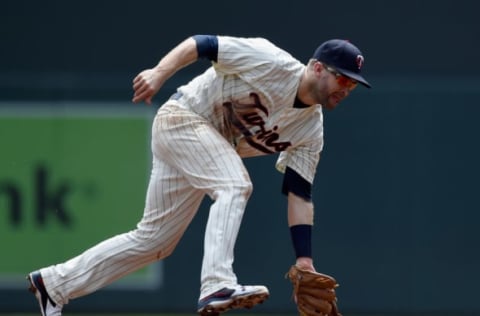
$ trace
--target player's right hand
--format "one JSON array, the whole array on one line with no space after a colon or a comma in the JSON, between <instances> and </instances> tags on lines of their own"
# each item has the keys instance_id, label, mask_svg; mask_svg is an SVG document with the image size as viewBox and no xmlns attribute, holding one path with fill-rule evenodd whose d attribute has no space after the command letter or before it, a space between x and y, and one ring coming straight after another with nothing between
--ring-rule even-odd
<instances>
[{"instance_id":1,"label":"player's right hand","mask_svg":"<svg viewBox=\"0 0 480 316\"><path fill-rule=\"evenodd\" d=\"M161 76L159 72L154 68L148 69L141 72L135 77L133 81L133 85L134 95L132 101L136 103L144 101L151 106L152 99L159 90L162 85L164 81Z\"/></svg>"}]
</instances>

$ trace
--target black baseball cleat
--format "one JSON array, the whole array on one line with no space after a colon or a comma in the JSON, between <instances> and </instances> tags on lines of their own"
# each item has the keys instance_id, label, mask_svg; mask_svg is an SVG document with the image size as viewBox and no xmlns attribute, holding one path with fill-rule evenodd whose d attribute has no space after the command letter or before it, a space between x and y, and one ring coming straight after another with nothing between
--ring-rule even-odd
<instances>
[{"instance_id":1,"label":"black baseball cleat","mask_svg":"<svg viewBox=\"0 0 480 316\"><path fill-rule=\"evenodd\" d=\"M264 286L246 286L239 285L229 288L226 287L203 298L198 303L198 307L197 312L202 316L217 316L231 309L242 308L251 308L256 305L264 302L269 296L269 290Z\"/></svg>"},{"instance_id":2,"label":"black baseball cleat","mask_svg":"<svg viewBox=\"0 0 480 316\"><path fill-rule=\"evenodd\" d=\"M51 299L46 290L40 272L36 271L31 273L26 277L30 284L29 289L30 293L31 292L35 295L39 303L40 309L42 316L61 316L62 306L56 303Z\"/></svg>"}]
</instances>

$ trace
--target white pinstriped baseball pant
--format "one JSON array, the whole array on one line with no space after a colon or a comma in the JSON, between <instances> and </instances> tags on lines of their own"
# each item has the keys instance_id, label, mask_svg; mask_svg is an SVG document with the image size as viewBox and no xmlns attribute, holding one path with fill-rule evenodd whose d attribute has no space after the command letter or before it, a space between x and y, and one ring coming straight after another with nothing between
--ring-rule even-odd
<instances>
[{"instance_id":1,"label":"white pinstriped baseball pant","mask_svg":"<svg viewBox=\"0 0 480 316\"><path fill-rule=\"evenodd\" d=\"M252 190L252 183L241 159L230 144L205 119L190 111L166 103L158 112L153 123L152 136L153 166L147 193L143 217L135 230L115 236L102 242L64 263L40 269L47 289L53 300L60 304L67 304L70 299L86 295L99 289L130 273L171 254L197 211L205 193L215 200L210 209L204 240L204 254L202 266L200 298L226 286L236 284L237 280L232 268L235 244L245 207Z\"/></svg>"}]
</instances>

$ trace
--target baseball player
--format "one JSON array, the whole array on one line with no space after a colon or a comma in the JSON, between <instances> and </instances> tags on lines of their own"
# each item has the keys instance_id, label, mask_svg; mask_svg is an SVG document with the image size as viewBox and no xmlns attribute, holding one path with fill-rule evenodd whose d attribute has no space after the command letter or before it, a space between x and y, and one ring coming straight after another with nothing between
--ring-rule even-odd
<instances>
[{"instance_id":1,"label":"baseball player","mask_svg":"<svg viewBox=\"0 0 480 316\"><path fill-rule=\"evenodd\" d=\"M252 191L252 184L241 158L280 153L276 166L284 175L282 190L288 201L287 216L296 257L295 266L315 272L312 257L311 234L313 222L312 185L323 144L322 108L333 109L359 84L371 87L360 73L365 58L359 49L348 41L335 39L320 44L306 65L265 39L206 35L196 35L186 39L164 56L155 67L140 72L133 80L133 102L152 103L152 99L166 81L180 69L203 57L212 61L212 66L185 85L181 86L158 110L153 122L151 147L153 154L152 172L147 192L143 216L135 230L108 239L63 263L43 268L29 274L30 290L36 295L43 316L61 315L62 306L72 299L89 294L142 267L171 254L194 216L205 194L212 198L205 234L200 293L197 310L200 315L217 315L233 308L249 308L264 301L269 295L269 290L263 285L240 285L232 268L235 243L247 201Z\"/></svg>"}]
</instances>

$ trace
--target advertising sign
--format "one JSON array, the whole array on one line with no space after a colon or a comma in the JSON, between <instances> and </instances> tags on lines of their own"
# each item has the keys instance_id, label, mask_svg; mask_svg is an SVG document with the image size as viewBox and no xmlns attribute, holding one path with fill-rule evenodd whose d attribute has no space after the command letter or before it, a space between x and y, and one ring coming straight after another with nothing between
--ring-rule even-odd
<instances>
[{"instance_id":1,"label":"advertising sign","mask_svg":"<svg viewBox=\"0 0 480 316\"><path fill-rule=\"evenodd\" d=\"M106 238L134 229L143 214L144 199L150 168L150 128L152 116L151 109L141 108L134 105L80 104L34 104L0 105L0 240L1 246L0 275L0 288L25 287L25 275L29 272L45 266L62 262L73 257ZM158 286L161 270L158 264L146 268L118 282L115 286L128 288Z\"/></svg>"}]
</instances>

